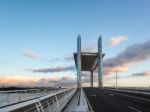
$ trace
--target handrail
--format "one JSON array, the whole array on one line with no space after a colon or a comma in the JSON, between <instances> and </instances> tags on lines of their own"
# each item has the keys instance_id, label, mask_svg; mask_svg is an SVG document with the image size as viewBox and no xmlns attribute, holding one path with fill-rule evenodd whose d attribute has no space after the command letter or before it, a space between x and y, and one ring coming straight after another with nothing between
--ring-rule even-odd
<instances>
[{"instance_id":1,"label":"handrail","mask_svg":"<svg viewBox=\"0 0 150 112\"><path fill-rule=\"evenodd\" d=\"M15 103L22 102L24 101L33 99L47 95L58 91L62 91L62 89L51 90L47 89L26 89L24 90L18 90L4 91L0 91L0 108L4 106L10 105Z\"/></svg>"},{"instance_id":2,"label":"handrail","mask_svg":"<svg viewBox=\"0 0 150 112\"><path fill-rule=\"evenodd\" d=\"M0 108L0 111L3 112L7 112L11 111L11 112L15 111L26 112L61 112L61 111L66 105L71 98L74 94L76 90L77 89L67 89L65 90L64 90L54 93L48 95L32 100L20 103L10 106L2 108Z\"/></svg>"},{"instance_id":3,"label":"handrail","mask_svg":"<svg viewBox=\"0 0 150 112\"><path fill-rule=\"evenodd\" d=\"M0 91L0 95L2 93L10 93L21 92L34 91L40 90L38 89L25 89L23 90L16 90L4 91Z\"/></svg>"},{"instance_id":4,"label":"handrail","mask_svg":"<svg viewBox=\"0 0 150 112\"><path fill-rule=\"evenodd\" d=\"M58 89L51 89L53 90L49 89L30 89L16 90L12 90L4 91L0 91L0 94L5 93L13 93L20 92L24 92L37 91L47 91L60 90L64 90L66 88L60 88Z\"/></svg>"}]
</instances>

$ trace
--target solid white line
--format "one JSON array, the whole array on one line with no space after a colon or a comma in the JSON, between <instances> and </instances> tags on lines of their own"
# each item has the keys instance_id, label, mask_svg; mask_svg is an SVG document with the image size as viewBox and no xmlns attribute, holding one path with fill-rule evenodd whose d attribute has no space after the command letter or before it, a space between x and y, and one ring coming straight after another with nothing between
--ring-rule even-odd
<instances>
[{"instance_id":1,"label":"solid white line","mask_svg":"<svg viewBox=\"0 0 150 112\"><path fill-rule=\"evenodd\" d=\"M129 97L134 98L141 100L150 102L150 100L148 99L146 99L142 98L129 95L122 94L112 91L114 92L110 91L113 93L120 95Z\"/></svg>"},{"instance_id":2,"label":"solid white line","mask_svg":"<svg viewBox=\"0 0 150 112\"><path fill-rule=\"evenodd\" d=\"M132 91L134 90L118 90L120 89L116 90L119 91L131 93L135 93L147 95L150 95L150 93L148 92L136 91L137 90ZM106 89L109 90L113 90L114 91L116 89Z\"/></svg>"},{"instance_id":3,"label":"solid white line","mask_svg":"<svg viewBox=\"0 0 150 112\"><path fill-rule=\"evenodd\" d=\"M123 96L125 96L130 97L142 100L150 102L150 100L148 99L146 99L138 97L128 95L117 93L115 93Z\"/></svg>"},{"instance_id":4,"label":"solid white line","mask_svg":"<svg viewBox=\"0 0 150 112\"><path fill-rule=\"evenodd\" d=\"M130 106L128 106L129 108L136 111L137 112L143 112L139 110Z\"/></svg>"}]
</instances>

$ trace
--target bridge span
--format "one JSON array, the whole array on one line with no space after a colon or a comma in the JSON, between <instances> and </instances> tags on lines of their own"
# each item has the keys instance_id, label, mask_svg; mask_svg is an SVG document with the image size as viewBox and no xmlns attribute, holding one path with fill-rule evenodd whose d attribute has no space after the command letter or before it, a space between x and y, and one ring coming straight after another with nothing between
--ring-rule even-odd
<instances>
[{"instance_id":1,"label":"bridge span","mask_svg":"<svg viewBox=\"0 0 150 112\"><path fill-rule=\"evenodd\" d=\"M118 90L110 88L102 88L86 87L88 88L83 88L77 89L75 88L58 91L54 93L51 93L41 97L25 101L20 102L5 106L1 107L0 108L0 112L150 112L150 93L149 91L135 90L118 89Z\"/></svg>"}]
</instances>

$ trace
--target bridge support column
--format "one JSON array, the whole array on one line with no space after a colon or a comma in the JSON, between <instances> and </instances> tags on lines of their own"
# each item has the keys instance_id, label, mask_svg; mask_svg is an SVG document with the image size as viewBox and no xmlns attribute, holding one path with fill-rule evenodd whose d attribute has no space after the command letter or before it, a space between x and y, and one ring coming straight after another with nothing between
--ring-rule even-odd
<instances>
[{"instance_id":1,"label":"bridge support column","mask_svg":"<svg viewBox=\"0 0 150 112\"><path fill-rule=\"evenodd\" d=\"M78 88L81 88L81 37L82 36L78 35L77 42L77 84Z\"/></svg>"},{"instance_id":2,"label":"bridge support column","mask_svg":"<svg viewBox=\"0 0 150 112\"><path fill-rule=\"evenodd\" d=\"M102 75L103 77L102 70L102 37L100 36L98 40L98 87L102 87L103 86L102 81Z\"/></svg>"},{"instance_id":3,"label":"bridge support column","mask_svg":"<svg viewBox=\"0 0 150 112\"><path fill-rule=\"evenodd\" d=\"M91 87L93 87L93 70L91 70Z\"/></svg>"}]
</instances>

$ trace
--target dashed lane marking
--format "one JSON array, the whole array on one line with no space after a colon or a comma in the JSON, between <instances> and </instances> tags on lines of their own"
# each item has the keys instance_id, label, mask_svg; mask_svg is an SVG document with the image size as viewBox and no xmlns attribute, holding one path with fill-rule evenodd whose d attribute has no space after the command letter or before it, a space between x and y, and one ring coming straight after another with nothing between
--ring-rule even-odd
<instances>
[{"instance_id":1,"label":"dashed lane marking","mask_svg":"<svg viewBox=\"0 0 150 112\"><path fill-rule=\"evenodd\" d=\"M129 108L137 112L143 112L133 107L129 106L128 105Z\"/></svg>"}]
</instances>

